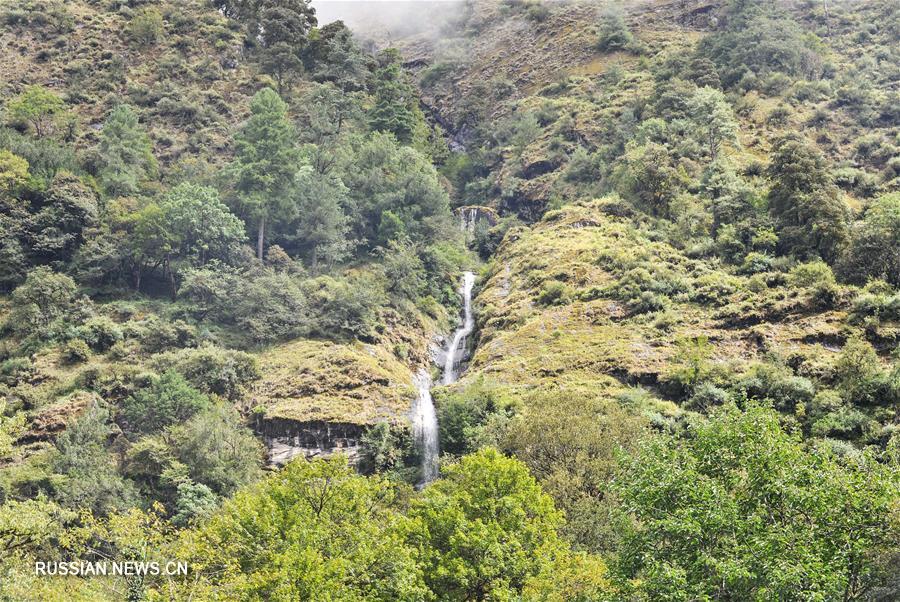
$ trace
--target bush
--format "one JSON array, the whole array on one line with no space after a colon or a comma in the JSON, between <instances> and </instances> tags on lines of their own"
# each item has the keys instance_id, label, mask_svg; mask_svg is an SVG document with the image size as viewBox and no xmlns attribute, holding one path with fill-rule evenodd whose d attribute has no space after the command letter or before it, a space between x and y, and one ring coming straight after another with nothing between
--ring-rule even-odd
<instances>
[{"instance_id":1,"label":"bush","mask_svg":"<svg viewBox=\"0 0 900 602\"><path fill-rule=\"evenodd\" d=\"M241 351L223 349L209 345L194 349L184 349L155 355L151 363L158 370L174 369L185 377L192 386L203 392L218 395L230 400L237 400L243 395L249 385L261 376L255 356Z\"/></svg>"},{"instance_id":2,"label":"bush","mask_svg":"<svg viewBox=\"0 0 900 602\"><path fill-rule=\"evenodd\" d=\"M601 18L598 30L598 35L597 48L601 51L608 52L625 50L633 43L634 39L632 34L625 22L621 13L617 11L607 11Z\"/></svg>"},{"instance_id":3,"label":"bush","mask_svg":"<svg viewBox=\"0 0 900 602\"><path fill-rule=\"evenodd\" d=\"M68 364L75 364L84 362L88 360L91 354L91 350L86 342L80 339L73 339L66 343L63 348L61 356L64 362Z\"/></svg>"},{"instance_id":4,"label":"bush","mask_svg":"<svg viewBox=\"0 0 900 602\"><path fill-rule=\"evenodd\" d=\"M128 28L128 32L131 39L139 45L144 46L149 46L155 44L162 36L164 27L163 20L161 13L154 8L145 8L136 14L129 23Z\"/></svg>"},{"instance_id":5,"label":"bush","mask_svg":"<svg viewBox=\"0 0 900 602\"><path fill-rule=\"evenodd\" d=\"M90 319L76 330L76 337L82 340L95 352L104 352L123 339L123 334L118 325L107 317L96 317Z\"/></svg>"},{"instance_id":6,"label":"bush","mask_svg":"<svg viewBox=\"0 0 900 602\"><path fill-rule=\"evenodd\" d=\"M561 282L554 280L545 283L535 299L536 303L541 306L564 305L570 301L571 296L571 292L568 286Z\"/></svg>"},{"instance_id":7,"label":"bush","mask_svg":"<svg viewBox=\"0 0 900 602\"><path fill-rule=\"evenodd\" d=\"M170 369L160 377L153 379L150 386L137 391L123 403L123 415L130 431L147 434L159 431L171 425L183 422L209 405L209 400L198 391L191 387L182 375Z\"/></svg>"}]
</instances>

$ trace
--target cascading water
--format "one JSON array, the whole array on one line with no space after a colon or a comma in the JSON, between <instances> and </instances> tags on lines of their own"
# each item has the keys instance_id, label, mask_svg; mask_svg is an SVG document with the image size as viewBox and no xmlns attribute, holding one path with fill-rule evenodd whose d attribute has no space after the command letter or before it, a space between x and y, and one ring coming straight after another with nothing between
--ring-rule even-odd
<instances>
[{"instance_id":1,"label":"cascading water","mask_svg":"<svg viewBox=\"0 0 900 602\"><path fill-rule=\"evenodd\" d=\"M419 391L413 413L413 433L422 457L421 487L434 480L438 474L439 443L438 436L438 422L430 390L432 382L427 370L421 369L414 380ZM471 298L475 279L474 273L466 272L463 278L462 294L464 302L463 324L456 331L450 345L447 349L442 384L452 384L457 380L459 365L465 353L466 339L474 329L474 321Z\"/></svg>"},{"instance_id":2,"label":"cascading water","mask_svg":"<svg viewBox=\"0 0 900 602\"><path fill-rule=\"evenodd\" d=\"M417 401L413 419L413 431L415 439L419 447L422 458L422 469L420 487L436 479L438 472L438 458L439 454L438 425L437 418L430 391L432 382L427 370L421 369L417 375L415 381L418 391Z\"/></svg>"},{"instance_id":3,"label":"cascading water","mask_svg":"<svg viewBox=\"0 0 900 602\"><path fill-rule=\"evenodd\" d=\"M458 379L458 368L464 356L466 349L466 339L472 332L474 328L474 319L472 309L472 291L475 279L475 275L471 272L465 272L463 280L462 294L464 302L464 309L463 324L455 333L451 343L446 352L442 383L446 385L453 384Z\"/></svg>"}]
</instances>

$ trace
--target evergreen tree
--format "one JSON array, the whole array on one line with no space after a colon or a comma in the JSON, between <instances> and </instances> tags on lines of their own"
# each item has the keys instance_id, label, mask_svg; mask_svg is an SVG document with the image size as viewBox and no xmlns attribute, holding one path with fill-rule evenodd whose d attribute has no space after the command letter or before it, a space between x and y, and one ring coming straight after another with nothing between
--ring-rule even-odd
<instances>
[{"instance_id":1,"label":"evergreen tree","mask_svg":"<svg viewBox=\"0 0 900 602\"><path fill-rule=\"evenodd\" d=\"M343 208L349 201L346 187L336 178L320 174L307 167L298 174L295 191L298 214L296 235L308 258L312 272L318 272L320 261L324 260L330 266L346 258L354 246L350 238L350 224Z\"/></svg>"},{"instance_id":2,"label":"evergreen tree","mask_svg":"<svg viewBox=\"0 0 900 602\"><path fill-rule=\"evenodd\" d=\"M777 145L768 172L773 181L769 194L769 204L779 238L779 247L783 252L804 255L818 254L827 261L834 260L842 249L848 237L849 210L833 182L825 159L819 150L795 136L784 137Z\"/></svg>"},{"instance_id":3,"label":"evergreen tree","mask_svg":"<svg viewBox=\"0 0 900 602\"><path fill-rule=\"evenodd\" d=\"M278 86L279 93L283 93L290 81L292 75L302 70L302 53L308 42L309 30L316 25L315 9L310 6L311 0L261 0L256 31L262 47L261 62L264 69L275 76Z\"/></svg>"},{"instance_id":4,"label":"evergreen tree","mask_svg":"<svg viewBox=\"0 0 900 602\"><path fill-rule=\"evenodd\" d=\"M104 124L98 149L100 164L98 174L105 190L111 196L131 195L139 191L143 182L156 176L157 164L152 152L152 147L149 137L140 125L136 113L129 105L120 104L111 111Z\"/></svg>"},{"instance_id":5,"label":"evergreen tree","mask_svg":"<svg viewBox=\"0 0 900 602\"><path fill-rule=\"evenodd\" d=\"M398 52L392 48L383 52L380 58L384 65L375 73L373 94L375 98L374 107L370 110L369 119L370 126L373 131L392 133L401 143L408 144L414 140L416 133L424 127L424 118L418 104L417 95L408 77L401 67Z\"/></svg>"},{"instance_id":6,"label":"evergreen tree","mask_svg":"<svg viewBox=\"0 0 900 602\"><path fill-rule=\"evenodd\" d=\"M296 209L289 193L296 172L299 155L295 142L296 134L287 116L287 105L274 90L267 88L256 93L251 103L252 115L235 137L236 155L232 169L236 178L236 186L240 202L249 218L257 222L257 258L262 261L264 257L266 232L270 221L290 217Z\"/></svg>"}]
</instances>

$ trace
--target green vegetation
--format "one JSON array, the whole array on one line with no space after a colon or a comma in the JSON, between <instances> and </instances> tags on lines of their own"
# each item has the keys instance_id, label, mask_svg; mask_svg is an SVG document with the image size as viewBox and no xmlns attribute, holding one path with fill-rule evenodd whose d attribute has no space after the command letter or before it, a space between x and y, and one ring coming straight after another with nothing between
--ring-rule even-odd
<instances>
[{"instance_id":1,"label":"green vegetation","mask_svg":"<svg viewBox=\"0 0 900 602\"><path fill-rule=\"evenodd\" d=\"M0 9L0 395L0 600L363 600L406 601L895 600L900 594L900 165L899 12L895 2L632 2L466 1L437 28L407 38L408 25L379 34L364 17L324 23L311 0L6 1ZM35 561L187 561L190 575L36 576ZM436 365L461 312L458 287L462 270L475 270L475 330L466 338L459 381L444 386ZM420 484L424 454L413 414L423 370L430 368L440 447L437 479Z\"/></svg>"}]
</instances>

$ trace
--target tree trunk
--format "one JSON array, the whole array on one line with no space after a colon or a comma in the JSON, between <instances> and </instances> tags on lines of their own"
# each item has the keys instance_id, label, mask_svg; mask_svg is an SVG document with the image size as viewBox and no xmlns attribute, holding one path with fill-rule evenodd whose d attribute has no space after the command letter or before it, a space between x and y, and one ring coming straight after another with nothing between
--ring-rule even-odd
<instances>
[{"instance_id":1,"label":"tree trunk","mask_svg":"<svg viewBox=\"0 0 900 602\"><path fill-rule=\"evenodd\" d=\"M257 247L257 255L259 260L263 262L264 256L264 243L266 220L265 216L262 216L260 220L258 232Z\"/></svg>"}]
</instances>

